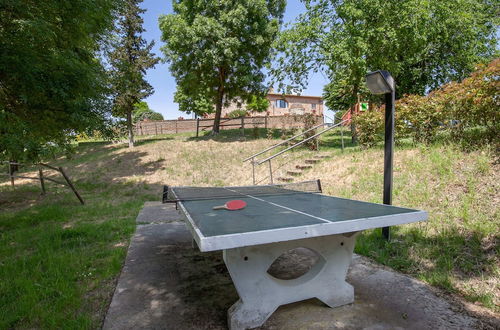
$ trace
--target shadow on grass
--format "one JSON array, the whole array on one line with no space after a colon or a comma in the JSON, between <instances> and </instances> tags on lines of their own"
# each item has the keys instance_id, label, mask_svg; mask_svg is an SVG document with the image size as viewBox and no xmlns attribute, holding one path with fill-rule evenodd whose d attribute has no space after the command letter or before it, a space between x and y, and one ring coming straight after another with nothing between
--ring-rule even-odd
<instances>
[{"instance_id":1,"label":"shadow on grass","mask_svg":"<svg viewBox=\"0 0 500 330\"><path fill-rule=\"evenodd\" d=\"M135 146L139 146L160 141L166 141L175 139L171 136L166 136L162 137L154 137L142 139L139 139L135 141Z\"/></svg>"},{"instance_id":2,"label":"shadow on grass","mask_svg":"<svg viewBox=\"0 0 500 330\"><path fill-rule=\"evenodd\" d=\"M484 280L489 277L494 279L498 250L498 237L486 237L481 232L472 230L464 231L444 231L435 235L425 235L424 230L416 227L402 233L399 227L391 227L391 233L392 237L390 242L385 241L382 237L380 230L365 231L360 237L356 246L356 252L374 259L378 262L397 270L417 276L433 286L444 289L449 292L458 292L454 282L454 278ZM478 301L488 308L494 308L493 295L485 294L466 294L462 293L466 299L474 302ZM491 244L483 244L487 239L492 240Z\"/></svg>"},{"instance_id":3,"label":"shadow on grass","mask_svg":"<svg viewBox=\"0 0 500 330\"><path fill-rule=\"evenodd\" d=\"M256 130L252 129L245 129L244 132L240 129L229 129L221 130L218 134L214 134L210 131L206 131L200 132L200 135L198 137L194 136L188 138L187 141L193 141L198 142L211 140L221 142L231 142L247 140L255 140L260 139L269 138L268 134L266 129L262 128L257 128Z\"/></svg>"},{"instance_id":4,"label":"shadow on grass","mask_svg":"<svg viewBox=\"0 0 500 330\"><path fill-rule=\"evenodd\" d=\"M103 188L109 185L131 182L132 184L137 181L136 177L143 177L155 173L163 168L163 159L151 160L146 161L142 158L149 156L148 152L135 150L118 153L113 152L124 148L120 146L107 148L101 145L81 148L71 159L60 158L49 163L54 166L62 166L67 174L86 203L88 199L82 191L93 185ZM10 179L2 177L0 189L0 206L3 210L12 209L20 209L37 205L45 200L52 198L55 192L65 191L74 196L71 202L80 203L69 188L46 180L45 187L47 192L47 196L40 196L41 192L38 180L16 180L14 187L10 186ZM22 174L31 177L38 177L38 168L34 166L27 166L22 169ZM61 174L55 171L44 169L44 176L64 182ZM106 198L114 199L111 194Z\"/></svg>"},{"instance_id":5,"label":"shadow on grass","mask_svg":"<svg viewBox=\"0 0 500 330\"><path fill-rule=\"evenodd\" d=\"M111 145L114 143L111 141L79 141L78 144L79 147L91 147L100 146Z\"/></svg>"},{"instance_id":6,"label":"shadow on grass","mask_svg":"<svg viewBox=\"0 0 500 330\"><path fill-rule=\"evenodd\" d=\"M0 315L0 329L21 328L99 328L111 298L116 278L119 274L125 257L129 240L135 229L135 219L144 202L150 200L160 200L161 187L157 185L115 183L113 184L78 181L77 185L87 204L82 206L68 189L51 189L48 195L32 203L26 201L27 205L23 208L6 210L2 207L0 214ZM18 190L12 189L10 194L36 192L37 186L27 186Z\"/></svg>"},{"instance_id":7,"label":"shadow on grass","mask_svg":"<svg viewBox=\"0 0 500 330\"><path fill-rule=\"evenodd\" d=\"M342 149L342 146L344 146L344 149L352 149L358 146L358 144L352 142L351 134L349 130L344 128L337 128L327 132L321 136L320 145L321 149Z\"/></svg>"}]
</instances>

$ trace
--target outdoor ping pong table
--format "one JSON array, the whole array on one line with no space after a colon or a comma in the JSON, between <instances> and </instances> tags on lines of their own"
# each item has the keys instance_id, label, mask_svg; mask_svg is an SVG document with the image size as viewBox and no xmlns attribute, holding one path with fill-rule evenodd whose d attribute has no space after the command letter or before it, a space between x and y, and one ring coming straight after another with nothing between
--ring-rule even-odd
<instances>
[{"instance_id":1,"label":"outdoor ping pong table","mask_svg":"<svg viewBox=\"0 0 500 330\"><path fill-rule=\"evenodd\" d=\"M317 189L295 190L295 186L281 185L233 187L170 187L164 191L164 201L176 201L186 216L186 223L201 251L223 250L223 258L240 298L228 311L229 329L246 329L261 326L280 305L316 297L332 308L354 302L354 289L345 280L353 252L356 234L362 230L426 220L428 216L424 211L359 201L320 194L321 186L318 179ZM319 261L305 274L296 279L288 280L277 279L267 272L272 263L283 253L298 247L308 248L317 254ZM237 211L213 210L214 206L221 205L232 199L242 199L248 204L245 208ZM314 185L316 181L309 181Z\"/></svg>"}]
</instances>

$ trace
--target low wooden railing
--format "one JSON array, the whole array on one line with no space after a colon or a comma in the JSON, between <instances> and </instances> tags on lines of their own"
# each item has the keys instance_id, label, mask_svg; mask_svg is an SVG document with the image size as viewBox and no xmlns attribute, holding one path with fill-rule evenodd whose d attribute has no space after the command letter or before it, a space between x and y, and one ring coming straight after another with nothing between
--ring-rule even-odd
<instances>
[{"instance_id":1,"label":"low wooden railing","mask_svg":"<svg viewBox=\"0 0 500 330\"><path fill-rule=\"evenodd\" d=\"M0 175L9 176L11 181L11 185L14 186L16 178L25 179L36 180L40 182L41 192L42 190L42 195L46 195L46 190L45 181L49 181L58 184L63 185L71 189L82 205L86 203L78 192L70 179L62 167L56 167L43 163L39 163L35 164L38 168L38 177L31 177L20 175L15 174L17 171L19 166L24 166L25 164L9 161L2 161L1 163L8 165L8 173L0 173ZM52 178L45 175L43 171L44 168L56 171L62 175L64 181L60 181Z\"/></svg>"}]
</instances>

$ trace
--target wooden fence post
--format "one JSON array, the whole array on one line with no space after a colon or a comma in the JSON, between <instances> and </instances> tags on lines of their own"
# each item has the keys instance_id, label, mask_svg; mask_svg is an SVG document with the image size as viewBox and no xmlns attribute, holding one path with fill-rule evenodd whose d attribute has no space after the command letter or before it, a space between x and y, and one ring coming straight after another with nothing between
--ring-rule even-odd
<instances>
[{"instance_id":1,"label":"wooden fence post","mask_svg":"<svg viewBox=\"0 0 500 330\"><path fill-rule=\"evenodd\" d=\"M69 178L64 171L62 167L58 167L59 170L61 174L62 174L69 186L75 194L83 206L85 204L84 201L73 185Z\"/></svg>"},{"instance_id":2,"label":"wooden fence post","mask_svg":"<svg viewBox=\"0 0 500 330\"><path fill-rule=\"evenodd\" d=\"M243 115L241 118L241 128L242 136L245 136L244 129L244 121L245 117Z\"/></svg>"},{"instance_id":3,"label":"wooden fence post","mask_svg":"<svg viewBox=\"0 0 500 330\"><path fill-rule=\"evenodd\" d=\"M199 123L200 119L198 118L196 118L196 137L199 137Z\"/></svg>"},{"instance_id":4,"label":"wooden fence post","mask_svg":"<svg viewBox=\"0 0 500 330\"><path fill-rule=\"evenodd\" d=\"M42 168L40 166L39 168L39 176L42 193L42 195L45 195L46 193L44 181Z\"/></svg>"},{"instance_id":5,"label":"wooden fence post","mask_svg":"<svg viewBox=\"0 0 500 330\"><path fill-rule=\"evenodd\" d=\"M9 173L11 182L11 186L14 186L15 185L14 180L14 169L13 165L9 162Z\"/></svg>"},{"instance_id":6,"label":"wooden fence post","mask_svg":"<svg viewBox=\"0 0 500 330\"><path fill-rule=\"evenodd\" d=\"M175 132L177 135L178 131L178 120L176 120L175 123Z\"/></svg>"},{"instance_id":7,"label":"wooden fence post","mask_svg":"<svg viewBox=\"0 0 500 330\"><path fill-rule=\"evenodd\" d=\"M155 135L158 135L158 130L157 123L155 120Z\"/></svg>"},{"instance_id":8,"label":"wooden fence post","mask_svg":"<svg viewBox=\"0 0 500 330\"><path fill-rule=\"evenodd\" d=\"M340 127L341 133L341 138L342 148L341 146L343 152L344 150L344 142L343 131L342 127Z\"/></svg>"}]
</instances>

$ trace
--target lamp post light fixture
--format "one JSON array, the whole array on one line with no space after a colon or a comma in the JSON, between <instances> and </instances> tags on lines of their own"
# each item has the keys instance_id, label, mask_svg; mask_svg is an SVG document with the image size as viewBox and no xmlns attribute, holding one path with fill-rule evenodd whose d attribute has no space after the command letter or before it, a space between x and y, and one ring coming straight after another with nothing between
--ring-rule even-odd
<instances>
[{"instance_id":1,"label":"lamp post light fixture","mask_svg":"<svg viewBox=\"0 0 500 330\"><path fill-rule=\"evenodd\" d=\"M388 71L382 70L377 71L366 74L366 83L369 90L374 94L385 94L385 127L384 160L384 178L383 203L388 205L392 204L393 171L394 130L395 96L395 85L394 80ZM388 241L390 237L390 227L382 227L382 236Z\"/></svg>"}]
</instances>

